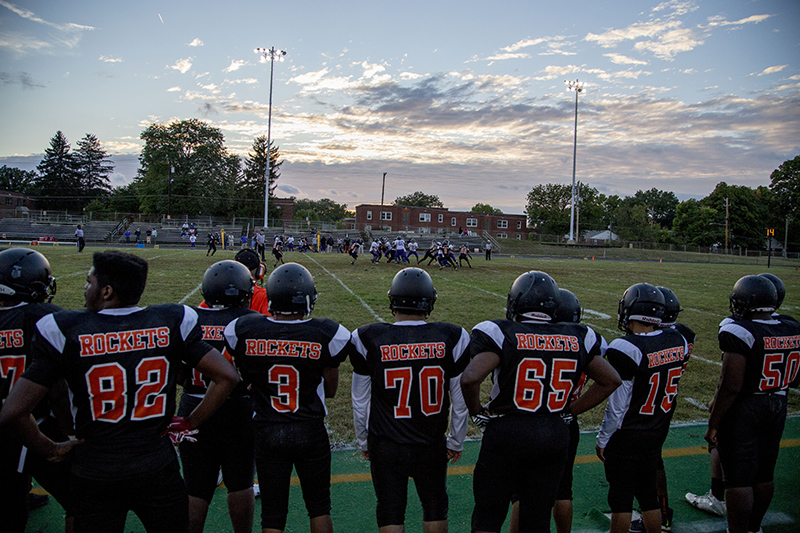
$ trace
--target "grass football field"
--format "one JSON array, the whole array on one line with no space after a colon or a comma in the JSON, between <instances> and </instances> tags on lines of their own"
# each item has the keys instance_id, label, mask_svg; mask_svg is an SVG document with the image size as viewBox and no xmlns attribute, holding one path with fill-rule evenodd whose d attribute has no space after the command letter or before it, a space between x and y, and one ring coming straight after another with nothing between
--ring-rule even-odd
<instances>
[{"instance_id":1,"label":"grass football field","mask_svg":"<svg viewBox=\"0 0 800 533\"><path fill-rule=\"evenodd\" d=\"M721 366L716 334L718 322L728 314L728 295L735 281L744 275L767 272L766 265L737 265L703 262L635 261L582 258L551 258L532 256L496 256L489 262L476 254L471 268L456 270L423 265L432 277L439 296L430 320L453 322L469 330L483 320L504 317L507 291L516 276L531 269L549 273L561 287L575 292L583 308L583 321L610 341L621 334L617 328L617 302L626 288L635 283L646 282L671 288L677 295L684 310L678 319L698 333L692 359L680 383L674 423L688 440L678 445L696 449L687 456L700 456L696 447L702 447L703 421L707 420L706 404L712 399ZM391 281L401 264L370 264L370 255L361 255L354 266L347 254L285 253L285 260L301 263L314 275L319 296L313 316L332 318L351 330L373 321L391 321L387 293ZM233 258L235 251L219 250L214 257L207 257L201 249L135 248L126 249L149 260L150 274L141 305L174 302L196 305L202 300L200 284L204 270L218 260ZM74 247L40 247L50 261L59 288L53 303L73 309L82 307L85 276L91 265L91 253L105 248L89 246L79 255ZM334 457L334 471L342 467L347 474L368 471L350 449L354 441L349 393L351 369L348 361L341 366L339 394L327 402L329 413L327 421L332 443L341 450ZM768 270L784 280L788 294L780 311L792 315L800 314L800 273L795 266L773 266ZM291 525L286 531L303 531L308 529L300 497L293 492ZM685 475L699 478L701 485L686 490L707 491L707 458L699 457ZM781 461L796 473L798 469L798 428L794 427L788 452L782 452ZM362 526L338 530L374 530L374 500L369 483L360 483L368 485L365 516L370 520ZM584 431L596 428L602 419L602 406L579 417ZM800 412L800 394L789 391L789 413ZM584 437L579 455L585 454L591 464L593 438ZM468 531L468 509L457 524L451 520L451 531ZM800 494L794 486L792 508L796 513ZM215 497L224 520L224 496ZM695 531L725 530L705 524ZM604 484L600 467L593 483ZM409 521L414 515L410 509L418 507L410 496ZM222 531L231 526L229 521L218 522ZM470 425L470 436L479 437L478 431ZM470 482L469 472L455 471ZM272 257L267 256L268 273L272 270ZM683 498L679 487L671 498ZM489 383L484 383L484 393L488 398ZM468 466L475 460L465 453ZM480 443L472 443L475 456ZM468 487L464 497L471 497ZM419 530L409 524L409 531ZM451 519L455 510L451 504Z\"/></svg>"}]
</instances>

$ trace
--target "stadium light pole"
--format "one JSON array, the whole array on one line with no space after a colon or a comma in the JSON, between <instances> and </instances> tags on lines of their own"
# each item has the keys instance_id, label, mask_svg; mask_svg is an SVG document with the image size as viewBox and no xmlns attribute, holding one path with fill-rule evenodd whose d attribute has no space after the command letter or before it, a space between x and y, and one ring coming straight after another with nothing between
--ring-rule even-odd
<instances>
[{"instance_id":1,"label":"stadium light pole","mask_svg":"<svg viewBox=\"0 0 800 533\"><path fill-rule=\"evenodd\" d=\"M565 80L568 91L575 91L575 109L574 132L573 161L572 182L570 224L569 243L575 243L575 212L576 190L576 162L577 140L578 108L578 95L583 89L583 84L580 84L578 80L572 81Z\"/></svg>"},{"instance_id":2,"label":"stadium light pole","mask_svg":"<svg viewBox=\"0 0 800 533\"><path fill-rule=\"evenodd\" d=\"M276 49L275 46L269 49L258 48L254 51L263 57L264 61L270 60L269 106L268 111L267 162L266 163L265 189L264 220L264 225L265 231L268 227L269 188L270 169L271 161L271 125L272 103L273 82L274 60L281 61L286 54L286 51Z\"/></svg>"}]
</instances>

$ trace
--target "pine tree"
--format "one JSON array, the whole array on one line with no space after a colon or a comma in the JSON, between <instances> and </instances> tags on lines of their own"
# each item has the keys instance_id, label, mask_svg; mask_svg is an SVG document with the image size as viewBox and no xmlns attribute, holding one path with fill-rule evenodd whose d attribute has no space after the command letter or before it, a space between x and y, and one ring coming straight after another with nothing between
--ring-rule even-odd
<instances>
[{"instance_id":1,"label":"pine tree","mask_svg":"<svg viewBox=\"0 0 800 533\"><path fill-rule=\"evenodd\" d=\"M258 136L253 143L252 150L245 161L245 167L242 181L240 185L240 196L246 200L247 214L252 215L263 214L263 208L265 185L265 179L267 159L267 136ZM280 175L279 171L283 161L279 161L280 153L277 147L272 146L270 150L270 179L269 192L270 198L274 197L274 191L276 187L276 182ZM270 217L277 213L273 213L273 207L270 205Z\"/></svg>"},{"instance_id":2,"label":"pine tree","mask_svg":"<svg viewBox=\"0 0 800 533\"><path fill-rule=\"evenodd\" d=\"M39 206L43 209L78 209L81 202L80 179L75 155L70 152L71 148L67 139L61 131L58 131L50 141L50 148L46 149L44 157L37 167L39 175L35 185Z\"/></svg>"},{"instance_id":3,"label":"pine tree","mask_svg":"<svg viewBox=\"0 0 800 533\"><path fill-rule=\"evenodd\" d=\"M115 167L108 154L94 135L86 133L86 136L78 142L78 148L74 154L80 179L80 185L81 194L86 197L86 203L90 199L108 195L111 190L109 175L113 172Z\"/></svg>"}]
</instances>

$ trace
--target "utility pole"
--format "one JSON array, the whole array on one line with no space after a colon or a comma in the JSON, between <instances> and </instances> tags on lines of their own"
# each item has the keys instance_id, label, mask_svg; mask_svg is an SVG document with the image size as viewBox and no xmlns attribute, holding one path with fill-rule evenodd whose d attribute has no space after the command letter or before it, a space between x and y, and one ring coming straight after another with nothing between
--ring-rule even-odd
<instances>
[{"instance_id":1,"label":"utility pole","mask_svg":"<svg viewBox=\"0 0 800 533\"><path fill-rule=\"evenodd\" d=\"M574 132L573 161L572 183L571 202L570 224L569 243L575 243L575 213L576 191L576 162L577 140L578 108L578 94L583 91L583 86L577 79L573 82L564 80L568 85L568 90L575 91L575 109Z\"/></svg>"},{"instance_id":2,"label":"utility pole","mask_svg":"<svg viewBox=\"0 0 800 533\"><path fill-rule=\"evenodd\" d=\"M265 184L264 225L265 231L268 227L269 188L270 182L271 148L271 126L272 104L273 79L274 62L277 58L280 62L286 54L286 51L278 50L273 47L269 49L258 48L254 51L263 56L264 60L270 59L269 107L268 108L268 124L267 147L267 154Z\"/></svg>"},{"instance_id":3,"label":"utility pole","mask_svg":"<svg viewBox=\"0 0 800 533\"><path fill-rule=\"evenodd\" d=\"M729 241L729 223L730 219L729 210L729 198L726 197L725 200L726 213L725 226L725 254L728 255Z\"/></svg>"},{"instance_id":4,"label":"utility pole","mask_svg":"<svg viewBox=\"0 0 800 533\"><path fill-rule=\"evenodd\" d=\"M383 221L382 217L384 202L385 183L385 179L387 174L385 171L383 174L382 186L381 201L381 207L379 215L380 226L382 230L383 226L382 221Z\"/></svg>"}]
</instances>

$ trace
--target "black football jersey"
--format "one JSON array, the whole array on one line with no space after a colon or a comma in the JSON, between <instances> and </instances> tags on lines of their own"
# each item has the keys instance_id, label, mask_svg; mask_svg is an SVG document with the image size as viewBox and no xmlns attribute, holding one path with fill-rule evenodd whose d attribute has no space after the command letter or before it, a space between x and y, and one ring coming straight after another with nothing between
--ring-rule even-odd
<instances>
[{"instance_id":1,"label":"black football jersey","mask_svg":"<svg viewBox=\"0 0 800 533\"><path fill-rule=\"evenodd\" d=\"M545 323L533 321L520 322L499 319L480 323L473 328L471 351L473 356L483 352L496 353L500 358L500 363L493 373L493 385L488 406L495 413L534 416L545 416L559 413L567 407L576 389L581 386L581 377L591 360L601 354L601 338L590 327L575 323Z\"/></svg>"},{"instance_id":2,"label":"black football jersey","mask_svg":"<svg viewBox=\"0 0 800 533\"><path fill-rule=\"evenodd\" d=\"M359 376L370 392L369 398L368 420L356 420L356 431L360 446L364 449L367 433L403 444L430 445L440 442L446 434L450 412L451 396L457 394L461 405L465 406L460 388L460 376L469 361L469 335L461 326L443 322L405 321L397 323L375 323L363 326L353 332L352 340L355 351L351 358L354 374L354 411L358 394L356 387ZM461 449L463 435L453 434L447 446L456 451ZM466 431L466 412L462 412L463 432ZM454 428L456 434L462 429Z\"/></svg>"},{"instance_id":3,"label":"black football jersey","mask_svg":"<svg viewBox=\"0 0 800 533\"><path fill-rule=\"evenodd\" d=\"M247 308L238 307L214 308L192 307L198 313L198 321L202 334L202 339L222 353L225 347L224 329L230 322L239 317L249 314L257 313ZM183 384L184 393L196 396L204 396L211 380L195 368L186 368ZM242 397L247 394L247 385L241 382L230 396Z\"/></svg>"},{"instance_id":4,"label":"black football jersey","mask_svg":"<svg viewBox=\"0 0 800 533\"><path fill-rule=\"evenodd\" d=\"M35 323L45 315L63 310L59 307L51 304L41 303L22 303L13 307L6 307L0 308L0 404L5 401L14 385L23 374L31 362L30 351L30 343L33 336Z\"/></svg>"},{"instance_id":5,"label":"black football jersey","mask_svg":"<svg viewBox=\"0 0 800 533\"><path fill-rule=\"evenodd\" d=\"M226 353L232 357L244 380L250 387L250 395L254 402L255 411L254 420L272 422L288 422L322 418L328 413L324 400L323 369L328 368L337 368L349 352L349 331L333 320L311 318L293 321L280 321L258 314L240 317L225 327Z\"/></svg>"},{"instance_id":6,"label":"black football jersey","mask_svg":"<svg viewBox=\"0 0 800 533\"><path fill-rule=\"evenodd\" d=\"M14 385L31 363L30 346L36 322L45 315L63 310L59 307L48 303L22 303L13 307L0 308L0 406L5 401ZM34 410L33 415L37 420L46 417L49 413L49 404L45 398Z\"/></svg>"},{"instance_id":7,"label":"black football jersey","mask_svg":"<svg viewBox=\"0 0 800 533\"><path fill-rule=\"evenodd\" d=\"M677 329L665 328L646 334L624 336L611 341L605 356L622 378L622 384L609 398L600 432L597 438L599 447L604 448L613 433L618 429L659 430L668 431L670 421L674 412L678 385L689 357L688 341Z\"/></svg>"},{"instance_id":8,"label":"black football jersey","mask_svg":"<svg viewBox=\"0 0 800 533\"><path fill-rule=\"evenodd\" d=\"M33 361L24 377L49 388L60 378L65 377L71 392L77 437L86 441L77 448L78 456L74 469L77 474L92 479L112 479L130 477L161 468L175 457L169 438L160 436L175 412L177 370L182 361L193 367L213 348L202 340L196 312L191 307L175 304L162 304L144 308L134 307L107 309L96 313L86 310L57 312L37 321L32 347Z\"/></svg>"},{"instance_id":9,"label":"black football jersey","mask_svg":"<svg viewBox=\"0 0 800 533\"><path fill-rule=\"evenodd\" d=\"M773 317L769 320L734 320L723 324L720 328L718 336L720 349L725 352L742 354L747 359L744 380L740 394L772 393L787 389L791 383L797 379L800 362L800 324L792 320L780 320Z\"/></svg>"}]
</instances>

